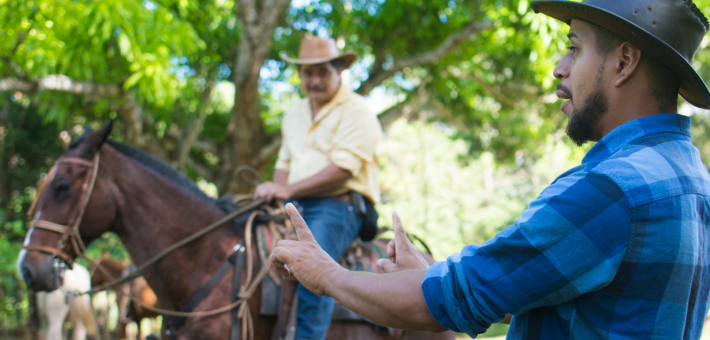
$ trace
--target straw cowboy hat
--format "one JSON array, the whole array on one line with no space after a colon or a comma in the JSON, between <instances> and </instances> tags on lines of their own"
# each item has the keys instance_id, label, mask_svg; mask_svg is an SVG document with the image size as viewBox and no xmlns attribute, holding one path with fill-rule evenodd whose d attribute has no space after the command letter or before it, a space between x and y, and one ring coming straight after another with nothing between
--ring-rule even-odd
<instances>
[{"instance_id":1,"label":"straw cowboy hat","mask_svg":"<svg viewBox=\"0 0 710 340\"><path fill-rule=\"evenodd\" d=\"M357 54L354 52L343 52L338 49L335 42L332 38L327 39L315 37L307 37L301 43L299 53L297 58L290 58L283 50L280 54L281 58L290 63L298 65L311 65L325 63L333 60L340 59L344 61L344 68L348 68L357 58Z\"/></svg>"},{"instance_id":2,"label":"straw cowboy hat","mask_svg":"<svg viewBox=\"0 0 710 340\"><path fill-rule=\"evenodd\" d=\"M632 44L673 72L681 82L680 94L692 105L705 109L710 109L710 93L706 84L691 64L695 53L710 25L707 19L691 0L586 0L580 3L566 0L542 0L531 2L531 8L537 13L541 13L570 24L571 19L577 19L598 25Z\"/></svg>"}]
</instances>

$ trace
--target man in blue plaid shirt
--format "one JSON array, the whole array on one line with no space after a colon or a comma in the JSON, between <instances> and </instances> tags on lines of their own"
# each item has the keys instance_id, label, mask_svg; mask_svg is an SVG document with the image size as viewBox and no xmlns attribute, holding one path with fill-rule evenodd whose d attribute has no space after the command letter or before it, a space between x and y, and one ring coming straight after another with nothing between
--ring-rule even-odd
<instances>
[{"instance_id":1,"label":"man in blue plaid shirt","mask_svg":"<svg viewBox=\"0 0 710 340\"><path fill-rule=\"evenodd\" d=\"M580 165L557 177L513 224L484 244L467 246L460 253L429 266L407 240L398 218L394 217L396 236L387 251L392 260L381 260L381 267L389 274L379 275L344 271L321 250L293 206L288 208L299 234L299 241L281 241L270 258L284 276L298 280L315 293L332 296L358 313L381 324L405 329L454 330L474 337L512 313L508 339L699 339L708 308L710 249L710 176L690 138L690 118L677 114L679 92L690 104L706 109L710 107L710 91L690 63L710 24L691 0L625 1L613 0L576 1L532 1L531 8L569 24L569 50L553 71L559 82L557 96L567 100L560 108L569 118L567 133L576 144L597 141Z\"/></svg>"}]
</instances>

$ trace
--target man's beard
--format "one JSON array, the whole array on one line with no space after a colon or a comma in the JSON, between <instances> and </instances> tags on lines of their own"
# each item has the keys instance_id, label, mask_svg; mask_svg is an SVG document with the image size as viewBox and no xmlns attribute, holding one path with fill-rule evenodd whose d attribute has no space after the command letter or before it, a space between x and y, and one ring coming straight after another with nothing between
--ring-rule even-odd
<instances>
[{"instance_id":1,"label":"man's beard","mask_svg":"<svg viewBox=\"0 0 710 340\"><path fill-rule=\"evenodd\" d=\"M597 127L601 119L608 110L608 101L606 95L603 94L599 87L585 101L583 106L579 109L574 110L570 118L566 129L566 133L577 146L580 146L593 138L597 133Z\"/></svg>"},{"instance_id":2,"label":"man's beard","mask_svg":"<svg viewBox=\"0 0 710 340\"><path fill-rule=\"evenodd\" d=\"M597 70L595 87L594 91L584 102L580 109L575 109L572 113L569 119L568 125L565 132L578 147L595 137L597 128L600 120L608 110L608 98L602 91L601 84L603 73L605 69L605 64L603 60ZM565 88L570 95L571 93Z\"/></svg>"}]
</instances>

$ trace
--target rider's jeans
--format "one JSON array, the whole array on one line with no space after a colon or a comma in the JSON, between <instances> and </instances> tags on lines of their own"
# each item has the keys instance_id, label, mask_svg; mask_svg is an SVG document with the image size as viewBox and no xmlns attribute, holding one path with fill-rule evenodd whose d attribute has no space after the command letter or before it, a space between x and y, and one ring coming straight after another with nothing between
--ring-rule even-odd
<instances>
[{"instance_id":1,"label":"rider's jeans","mask_svg":"<svg viewBox=\"0 0 710 340\"><path fill-rule=\"evenodd\" d=\"M313 198L301 198L293 200L301 207L302 215L320 246L333 258L337 261L360 231L362 221L362 217L356 214L352 205L332 198L324 197L315 197ZM298 313L295 339L320 340L325 339L327 330L336 301L331 297L315 295L299 283L297 288L298 294Z\"/></svg>"}]
</instances>

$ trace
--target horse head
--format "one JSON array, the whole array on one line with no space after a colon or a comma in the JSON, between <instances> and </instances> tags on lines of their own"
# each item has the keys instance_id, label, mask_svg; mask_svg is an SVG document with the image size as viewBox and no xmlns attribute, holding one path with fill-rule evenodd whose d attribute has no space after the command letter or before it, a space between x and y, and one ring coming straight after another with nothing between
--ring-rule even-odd
<instances>
[{"instance_id":1,"label":"horse head","mask_svg":"<svg viewBox=\"0 0 710 340\"><path fill-rule=\"evenodd\" d=\"M62 285L61 279L64 266L72 267L75 258L84 254L84 246L111 228L116 219L117 206L112 194L115 185L99 166L99 157L101 149L111 132L112 123L109 123L96 132L89 130L70 146L67 152L62 155L38 187L37 194L28 214L32 221L23 244L23 249L18 258L18 272L29 288L38 291L52 291Z\"/></svg>"}]
</instances>

